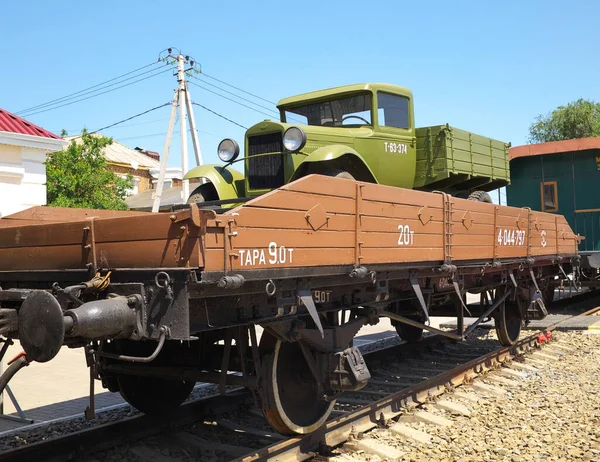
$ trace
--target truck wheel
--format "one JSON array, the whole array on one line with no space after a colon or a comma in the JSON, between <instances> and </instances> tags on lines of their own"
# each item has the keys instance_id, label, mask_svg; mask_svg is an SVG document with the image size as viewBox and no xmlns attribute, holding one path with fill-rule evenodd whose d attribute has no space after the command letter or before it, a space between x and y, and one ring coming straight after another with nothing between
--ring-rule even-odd
<instances>
[{"instance_id":1,"label":"truck wheel","mask_svg":"<svg viewBox=\"0 0 600 462\"><path fill-rule=\"evenodd\" d=\"M325 173L324 175L333 177L338 178L346 179L355 181L354 180L356 179L350 173L344 170L340 169L336 169Z\"/></svg>"},{"instance_id":2,"label":"truck wheel","mask_svg":"<svg viewBox=\"0 0 600 462\"><path fill-rule=\"evenodd\" d=\"M192 192L187 201L187 204L202 203L207 201L220 200L216 192L214 185L211 183L206 183L199 186Z\"/></svg>"},{"instance_id":3,"label":"truck wheel","mask_svg":"<svg viewBox=\"0 0 600 462\"><path fill-rule=\"evenodd\" d=\"M483 191L473 191L473 192L469 194L468 199L469 200L482 202L487 203L493 203L492 200L490 196L487 192Z\"/></svg>"}]
</instances>

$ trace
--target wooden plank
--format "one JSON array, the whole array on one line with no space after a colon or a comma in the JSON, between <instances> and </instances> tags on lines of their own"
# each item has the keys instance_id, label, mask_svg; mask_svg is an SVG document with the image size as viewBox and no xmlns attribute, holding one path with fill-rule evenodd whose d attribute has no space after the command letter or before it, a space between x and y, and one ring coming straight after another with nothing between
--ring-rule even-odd
<instances>
[{"instance_id":1,"label":"wooden plank","mask_svg":"<svg viewBox=\"0 0 600 462\"><path fill-rule=\"evenodd\" d=\"M306 215L306 211L257 208L244 208L239 211L239 216L234 216L235 224L240 227L251 228L282 229L298 229L303 230L312 229L307 220ZM343 231L355 230L355 220L354 216L334 213L327 213L328 219L326 224L321 229L329 230L332 229Z\"/></svg>"},{"instance_id":2,"label":"wooden plank","mask_svg":"<svg viewBox=\"0 0 600 462\"><path fill-rule=\"evenodd\" d=\"M291 264L289 260L289 248L287 253L285 263L278 260L274 264L269 263L270 260L269 249L266 247L258 249L243 249L242 254L239 249L234 252L238 258L231 258L232 262L233 270L237 271L261 269L284 268L288 268L345 265L352 265L354 262L354 248L329 248L325 251L317 248L293 248ZM207 249L205 253L205 263L204 267L205 271L223 271L224 256L223 255L223 249Z\"/></svg>"},{"instance_id":3,"label":"wooden plank","mask_svg":"<svg viewBox=\"0 0 600 462\"><path fill-rule=\"evenodd\" d=\"M353 199L327 196L320 196L318 192L312 193L300 193L283 189L275 191L278 194L267 194L246 204L244 208L256 207L277 209L290 210L300 210L305 212L320 204L324 207L327 212L333 213L353 214L355 209L355 202Z\"/></svg>"},{"instance_id":4,"label":"wooden plank","mask_svg":"<svg viewBox=\"0 0 600 462\"><path fill-rule=\"evenodd\" d=\"M486 224L494 224L494 214L487 214L468 211L470 218L473 223ZM515 217L498 216L496 220L496 226L500 228L517 228L517 218ZM463 217L466 212L462 211L454 211L452 214L452 221L456 224L462 226ZM519 222L522 224L521 229L527 229L527 224L526 220L519 219Z\"/></svg>"},{"instance_id":5,"label":"wooden plank","mask_svg":"<svg viewBox=\"0 0 600 462\"><path fill-rule=\"evenodd\" d=\"M13 248L0 248L0 269L3 271L39 270L85 269L86 265L90 260L90 252L85 250L82 245L58 245L54 246L23 247Z\"/></svg>"},{"instance_id":6,"label":"wooden plank","mask_svg":"<svg viewBox=\"0 0 600 462\"><path fill-rule=\"evenodd\" d=\"M392 220L387 218L381 217L363 216L360 220L360 229L364 232L393 232L398 230L399 226L403 226L408 225L415 234L439 234L443 232L443 221L432 221L424 225L420 220L414 219L403 219L397 218Z\"/></svg>"},{"instance_id":7,"label":"wooden plank","mask_svg":"<svg viewBox=\"0 0 600 462\"><path fill-rule=\"evenodd\" d=\"M313 174L302 178L298 181L289 184L281 188L286 190L312 194L317 193L321 196L328 196L349 198L354 200L356 196L356 182L350 180L330 177L329 176L325 182L322 179L322 175Z\"/></svg>"},{"instance_id":8,"label":"wooden plank","mask_svg":"<svg viewBox=\"0 0 600 462\"><path fill-rule=\"evenodd\" d=\"M491 260L493 257L493 247L490 243L490 245L478 246L452 246L451 254L453 260L481 260L486 259Z\"/></svg>"},{"instance_id":9,"label":"wooden plank","mask_svg":"<svg viewBox=\"0 0 600 462\"><path fill-rule=\"evenodd\" d=\"M426 205L434 208L443 209L443 199L442 195L420 191L366 183L362 189L362 200L369 201L386 202L407 205L420 206L422 207Z\"/></svg>"},{"instance_id":10,"label":"wooden plank","mask_svg":"<svg viewBox=\"0 0 600 462\"><path fill-rule=\"evenodd\" d=\"M33 220L26 219L20 220L21 219L0 218L0 228L5 228L21 226L34 225L40 225L48 223L47 221Z\"/></svg>"},{"instance_id":11,"label":"wooden plank","mask_svg":"<svg viewBox=\"0 0 600 462\"><path fill-rule=\"evenodd\" d=\"M442 262L444 258L443 248L425 248L409 247L399 248L397 247L393 249L387 248L367 248L362 250L363 259L360 261L364 264L392 263L423 262L432 262L430 261Z\"/></svg>"},{"instance_id":12,"label":"wooden plank","mask_svg":"<svg viewBox=\"0 0 600 462\"><path fill-rule=\"evenodd\" d=\"M34 225L25 226L17 228L6 228L0 229L0 248L32 247L77 244L83 247L85 234L84 229L90 225L88 221L80 221L78 222L56 223L48 223L44 226Z\"/></svg>"},{"instance_id":13,"label":"wooden plank","mask_svg":"<svg viewBox=\"0 0 600 462\"><path fill-rule=\"evenodd\" d=\"M237 235L231 238L232 249L245 248L268 248L270 242L276 241L277 245L283 245L289 248L304 247L314 247L318 248L337 247L349 247L354 248L355 244L355 233L348 231L332 231L284 230L248 228L236 227ZM207 248L223 248L222 239L215 234L207 234L205 243Z\"/></svg>"},{"instance_id":14,"label":"wooden plank","mask_svg":"<svg viewBox=\"0 0 600 462\"><path fill-rule=\"evenodd\" d=\"M452 237L452 246L468 246L472 245L481 246L493 245L496 240L496 236L494 236L488 233L486 234L480 234L467 233L463 234L454 234Z\"/></svg>"},{"instance_id":15,"label":"wooden plank","mask_svg":"<svg viewBox=\"0 0 600 462\"><path fill-rule=\"evenodd\" d=\"M429 207L425 208L421 205L402 205L393 203L365 200L360 203L360 213L367 216L373 216L389 218L410 219L419 220L419 214L428 219L434 221L443 221L443 208Z\"/></svg>"},{"instance_id":16,"label":"wooden plank","mask_svg":"<svg viewBox=\"0 0 600 462\"><path fill-rule=\"evenodd\" d=\"M412 247L423 248L432 247L442 249L444 244L443 234L424 234L416 233L409 235L396 231L392 233L370 232L360 232L359 242L362 242L361 248L414 248Z\"/></svg>"},{"instance_id":17,"label":"wooden plank","mask_svg":"<svg viewBox=\"0 0 600 462\"><path fill-rule=\"evenodd\" d=\"M140 241L133 245L128 241L119 242L97 243L96 248L98 266L105 268L150 268L161 267L165 268L176 267L198 267L203 266L199 249L199 242L196 238L182 241L173 239L164 239L162 240Z\"/></svg>"},{"instance_id":18,"label":"wooden plank","mask_svg":"<svg viewBox=\"0 0 600 462\"><path fill-rule=\"evenodd\" d=\"M186 230L187 220L182 222L174 223L169 219L170 214L157 214L146 215L143 220L138 217L129 217L102 219L94 220L95 242L124 242L171 239L179 239L185 234Z\"/></svg>"},{"instance_id":19,"label":"wooden plank","mask_svg":"<svg viewBox=\"0 0 600 462\"><path fill-rule=\"evenodd\" d=\"M44 206L36 206L6 217L4 218L32 220L48 222L80 221L92 217L104 218L132 216L149 216L150 212L122 211L106 210L75 208L67 208Z\"/></svg>"}]
</instances>

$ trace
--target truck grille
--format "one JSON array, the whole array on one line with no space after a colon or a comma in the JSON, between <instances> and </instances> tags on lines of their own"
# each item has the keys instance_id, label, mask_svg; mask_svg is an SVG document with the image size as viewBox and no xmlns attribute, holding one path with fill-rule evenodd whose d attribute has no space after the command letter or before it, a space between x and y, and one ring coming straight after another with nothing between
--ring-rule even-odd
<instances>
[{"instance_id":1,"label":"truck grille","mask_svg":"<svg viewBox=\"0 0 600 462\"><path fill-rule=\"evenodd\" d=\"M249 188L257 190L262 189L272 189L280 187L284 184L284 174L282 148L282 133L271 133L273 134L256 135L248 138L248 176ZM253 156L267 153L275 153L277 154L255 157Z\"/></svg>"}]
</instances>

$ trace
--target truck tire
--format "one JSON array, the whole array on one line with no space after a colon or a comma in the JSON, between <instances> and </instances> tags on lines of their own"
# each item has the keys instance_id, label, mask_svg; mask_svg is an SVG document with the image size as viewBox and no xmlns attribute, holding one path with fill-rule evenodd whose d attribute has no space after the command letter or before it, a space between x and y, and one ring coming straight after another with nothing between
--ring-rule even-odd
<instances>
[{"instance_id":1,"label":"truck tire","mask_svg":"<svg viewBox=\"0 0 600 462\"><path fill-rule=\"evenodd\" d=\"M493 203L491 198L489 194L487 192L483 191L474 191L469 194L468 199L469 200L482 202L487 203Z\"/></svg>"},{"instance_id":2,"label":"truck tire","mask_svg":"<svg viewBox=\"0 0 600 462\"><path fill-rule=\"evenodd\" d=\"M336 169L325 173L326 176L330 176L332 177L346 179L355 181L354 180L356 179L350 173L344 170L340 169Z\"/></svg>"},{"instance_id":3,"label":"truck tire","mask_svg":"<svg viewBox=\"0 0 600 462\"><path fill-rule=\"evenodd\" d=\"M212 183L206 183L197 187L190 195L186 203L188 204L201 203L208 201L219 200L219 198L214 187Z\"/></svg>"}]
</instances>

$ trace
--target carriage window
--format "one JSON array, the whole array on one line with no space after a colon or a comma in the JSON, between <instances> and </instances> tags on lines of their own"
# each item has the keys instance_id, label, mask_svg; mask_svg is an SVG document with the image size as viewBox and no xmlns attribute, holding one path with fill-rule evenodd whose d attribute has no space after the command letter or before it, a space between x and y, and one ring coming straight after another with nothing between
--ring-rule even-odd
<instances>
[{"instance_id":1,"label":"carriage window","mask_svg":"<svg viewBox=\"0 0 600 462\"><path fill-rule=\"evenodd\" d=\"M542 211L547 212L557 212L558 210L557 181L553 181L551 182L545 182L541 183L541 191L542 207Z\"/></svg>"},{"instance_id":2,"label":"carriage window","mask_svg":"<svg viewBox=\"0 0 600 462\"><path fill-rule=\"evenodd\" d=\"M409 129L409 99L405 97L401 96L378 92L378 117L380 126L392 127L405 129Z\"/></svg>"}]
</instances>

